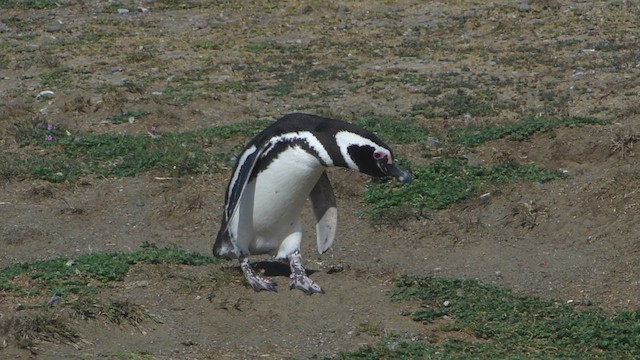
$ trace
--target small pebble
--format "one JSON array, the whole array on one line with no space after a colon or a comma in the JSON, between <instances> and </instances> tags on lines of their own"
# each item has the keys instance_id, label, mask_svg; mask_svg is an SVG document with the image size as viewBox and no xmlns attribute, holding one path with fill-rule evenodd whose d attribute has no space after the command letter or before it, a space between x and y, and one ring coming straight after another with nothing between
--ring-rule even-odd
<instances>
[{"instance_id":1,"label":"small pebble","mask_svg":"<svg viewBox=\"0 0 640 360\"><path fill-rule=\"evenodd\" d=\"M433 148L433 147L437 147L441 145L441 142L438 140L434 138L428 138L426 142L427 146Z\"/></svg>"},{"instance_id":2,"label":"small pebble","mask_svg":"<svg viewBox=\"0 0 640 360\"><path fill-rule=\"evenodd\" d=\"M46 305L47 307L51 307L60 303L61 298L57 295L54 294L49 300Z\"/></svg>"},{"instance_id":3,"label":"small pebble","mask_svg":"<svg viewBox=\"0 0 640 360\"><path fill-rule=\"evenodd\" d=\"M231 77L227 75L221 75L219 76L213 77L212 80L213 83L220 83L228 81L232 78Z\"/></svg>"},{"instance_id":4,"label":"small pebble","mask_svg":"<svg viewBox=\"0 0 640 360\"><path fill-rule=\"evenodd\" d=\"M11 32L12 30L11 28L2 22L0 20L0 33Z\"/></svg>"},{"instance_id":5,"label":"small pebble","mask_svg":"<svg viewBox=\"0 0 640 360\"><path fill-rule=\"evenodd\" d=\"M53 33L58 32L64 29L64 25L62 23L58 22L55 22L51 24L46 26L45 29L46 32Z\"/></svg>"},{"instance_id":6,"label":"small pebble","mask_svg":"<svg viewBox=\"0 0 640 360\"><path fill-rule=\"evenodd\" d=\"M150 284L151 283L147 280L136 280L138 281L133 281L126 284L125 283L125 288L130 289L135 288L139 288L148 287Z\"/></svg>"},{"instance_id":7,"label":"small pebble","mask_svg":"<svg viewBox=\"0 0 640 360\"><path fill-rule=\"evenodd\" d=\"M41 91L37 96L36 94L36 99L47 99L51 98L56 94L52 91L48 90L43 90L45 91Z\"/></svg>"}]
</instances>

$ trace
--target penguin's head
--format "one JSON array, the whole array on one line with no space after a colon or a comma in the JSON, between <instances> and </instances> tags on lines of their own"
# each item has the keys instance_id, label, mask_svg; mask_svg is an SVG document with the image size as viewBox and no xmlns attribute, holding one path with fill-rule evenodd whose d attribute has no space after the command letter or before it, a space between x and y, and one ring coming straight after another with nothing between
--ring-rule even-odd
<instances>
[{"instance_id":1,"label":"penguin's head","mask_svg":"<svg viewBox=\"0 0 640 360\"><path fill-rule=\"evenodd\" d=\"M412 181L412 177L408 170L401 167L396 163L391 149L373 134L365 134L366 136L349 132L341 132L336 135L336 140L348 167L368 175L378 177L392 176L401 182L408 183Z\"/></svg>"}]
</instances>

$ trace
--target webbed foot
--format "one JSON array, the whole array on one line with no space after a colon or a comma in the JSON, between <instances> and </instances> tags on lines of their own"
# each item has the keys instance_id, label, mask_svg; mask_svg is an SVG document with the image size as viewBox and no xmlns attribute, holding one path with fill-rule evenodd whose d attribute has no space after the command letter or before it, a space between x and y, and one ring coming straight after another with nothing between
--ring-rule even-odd
<instances>
[{"instance_id":1,"label":"webbed foot","mask_svg":"<svg viewBox=\"0 0 640 360\"><path fill-rule=\"evenodd\" d=\"M295 253L289 256L290 268L291 268L290 283L290 289L298 289L302 291L306 294L310 295L314 293L319 293L323 294L324 290L317 284L306 275L306 271L302 265L302 259L298 250Z\"/></svg>"},{"instance_id":2,"label":"webbed foot","mask_svg":"<svg viewBox=\"0 0 640 360\"><path fill-rule=\"evenodd\" d=\"M239 259L241 268L245 277L245 278L254 291L258 292L263 290L268 291L277 292L277 283L259 276L251 266L247 257L242 257Z\"/></svg>"}]
</instances>

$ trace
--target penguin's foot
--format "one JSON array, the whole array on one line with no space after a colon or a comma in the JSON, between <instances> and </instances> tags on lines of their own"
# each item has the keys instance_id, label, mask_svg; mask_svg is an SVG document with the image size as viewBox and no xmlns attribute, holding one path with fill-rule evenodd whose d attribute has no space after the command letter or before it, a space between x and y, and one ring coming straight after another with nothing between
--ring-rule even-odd
<instances>
[{"instance_id":1,"label":"penguin's foot","mask_svg":"<svg viewBox=\"0 0 640 360\"><path fill-rule=\"evenodd\" d=\"M290 289L298 289L302 291L306 294L310 295L314 293L324 293L323 289L307 276L304 268L302 265L302 259L298 250L295 253L289 256L290 266L291 270L290 281Z\"/></svg>"},{"instance_id":2,"label":"penguin's foot","mask_svg":"<svg viewBox=\"0 0 640 360\"><path fill-rule=\"evenodd\" d=\"M276 283L270 280L264 278L258 275L251 266L247 257L242 257L239 259L241 268L245 277L245 278L254 291L258 292L262 290L268 291L277 292Z\"/></svg>"}]
</instances>

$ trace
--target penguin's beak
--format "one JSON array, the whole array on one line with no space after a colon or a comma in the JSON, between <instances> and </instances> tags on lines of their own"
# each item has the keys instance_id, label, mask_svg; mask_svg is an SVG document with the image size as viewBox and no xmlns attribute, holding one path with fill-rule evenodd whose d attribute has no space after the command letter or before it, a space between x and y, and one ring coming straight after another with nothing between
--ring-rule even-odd
<instances>
[{"instance_id":1,"label":"penguin's beak","mask_svg":"<svg viewBox=\"0 0 640 360\"><path fill-rule=\"evenodd\" d=\"M383 164L382 169L385 174L389 176L393 176L395 178L400 182L405 183L409 183L413 180L411 175L409 171L397 165L395 162L391 164Z\"/></svg>"}]
</instances>

